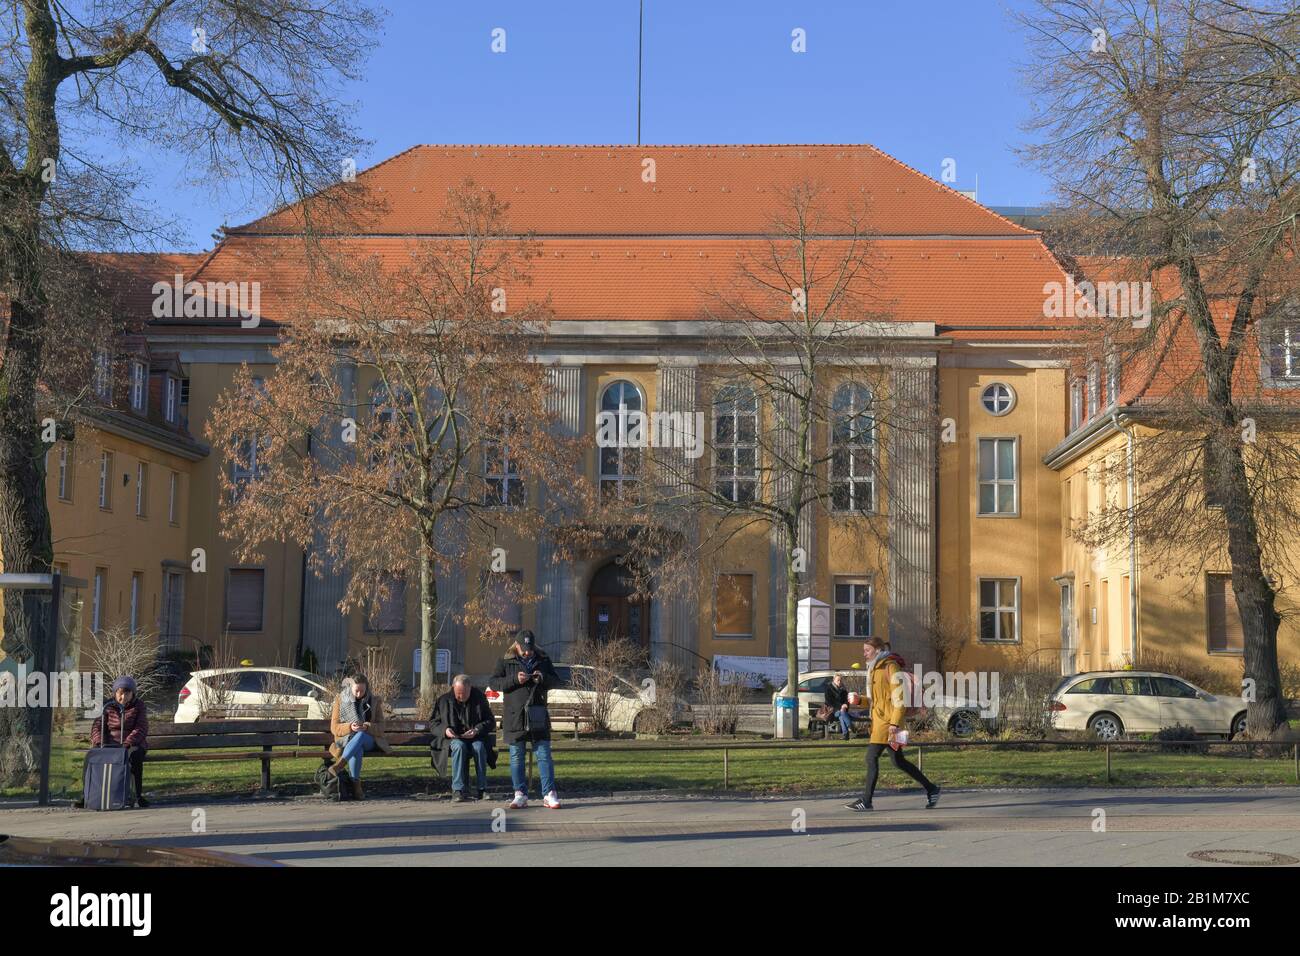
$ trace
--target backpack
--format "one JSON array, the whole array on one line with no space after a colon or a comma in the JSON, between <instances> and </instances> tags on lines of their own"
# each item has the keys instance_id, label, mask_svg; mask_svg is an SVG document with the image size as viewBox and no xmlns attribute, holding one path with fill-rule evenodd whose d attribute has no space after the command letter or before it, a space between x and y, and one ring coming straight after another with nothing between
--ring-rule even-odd
<instances>
[{"instance_id":1,"label":"backpack","mask_svg":"<svg viewBox=\"0 0 1300 956\"><path fill-rule=\"evenodd\" d=\"M909 670L903 657L895 653L891 652L883 661L892 658L897 662L899 669L893 680L895 685L892 691L896 700L900 698L904 708L904 719L922 719L927 715L927 709L923 704L922 688L917 683L915 674Z\"/></svg>"},{"instance_id":2,"label":"backpack","mask_svg":"<svg viewBox=\"0 0 1300 956\"><path fill-rule=\"evenodd\" d=\"M329 773L329 768L333 766L334 761L326 758L314 774L314 781L321 795L327 799L339 802L353 800L353 794L350 774L346 767L340 767L336 774Z\"/></svg>"}]
</instances>

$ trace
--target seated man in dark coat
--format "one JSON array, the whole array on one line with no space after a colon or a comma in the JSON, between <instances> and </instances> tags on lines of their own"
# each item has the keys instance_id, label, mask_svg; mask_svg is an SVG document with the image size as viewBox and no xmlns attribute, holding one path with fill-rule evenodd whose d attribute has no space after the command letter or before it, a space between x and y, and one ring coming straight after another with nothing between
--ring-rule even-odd
<instances>
[{"instance_id":1,"label":"seated man in dark coat","mask_svg":"<svg viewBox=\"0 0 1300 956\"><path fill-rule=\"evenodd\" d=\"M495 737L495 719L484 693L473 685L467 675L455 676L451 690L437 699L430 717L432 765L440 775L446 776L448 752L451 757L453 802L464 802L467 798L465 794L468 775L468 761L472 755L476 765L477 777L476 799L484 799L487 788L487 769L496 765Z\"/></svg>"}]
</instances>

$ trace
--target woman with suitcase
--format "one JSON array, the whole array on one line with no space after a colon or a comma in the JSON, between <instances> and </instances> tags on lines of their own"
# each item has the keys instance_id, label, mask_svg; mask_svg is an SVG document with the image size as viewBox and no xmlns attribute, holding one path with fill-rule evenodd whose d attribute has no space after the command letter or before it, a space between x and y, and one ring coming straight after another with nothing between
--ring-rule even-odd
<instances>
[{"instance_id":1,"label":"woman with suitcase","mask_svg":"<svg viewBox=\"0 0 1300 956\"><path fill-rule=\"evenodd\" d=\"M117 678L112 687L113 699L105 703L101 718L93 722L91 728L91 747L124 747L134 783L135 804L142 808L148 807L148 801L143 797L142 770L148 746L148 721L146 704L137 696L134 678L127 675ZM76 804L84 808L84 798Z\"/></svg>"}]
</instances>

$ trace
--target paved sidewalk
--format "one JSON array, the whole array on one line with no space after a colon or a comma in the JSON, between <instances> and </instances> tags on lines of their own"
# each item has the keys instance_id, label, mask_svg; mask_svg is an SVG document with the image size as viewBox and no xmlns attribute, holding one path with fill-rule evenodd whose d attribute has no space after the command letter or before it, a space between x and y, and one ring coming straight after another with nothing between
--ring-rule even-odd
<instances>
[{"instance_id":1,"label":"paved sidewalk","mask_svg":"<svg viewBox=\"0 0 1300 956\"><path fill-rule=\"evenodd\" d=\"M842 808L849 796L769 799L705 796L632 796L583 798L567 801L562 811L548 811L535 801L524 811L507 811L499 801L455 805L444 799L379 799L343 804L325 803L316 798L165 805L117 813L46 809L0 810L0 833L202 848L260 856L290 864L439 865L455 864L642 865L860 865L885 861L899 864L978 866L1067 864L1104 866L1201 865L1187 854L1200 849L1282 853L1300 859L1300 789L1224 790L1054 790L945 792L939 809L925 811L919 791L878 793L874 812L860 815ZM1094 830L1097 809L1105 812L1105 832Z\"/></svg>"}]
</instances>

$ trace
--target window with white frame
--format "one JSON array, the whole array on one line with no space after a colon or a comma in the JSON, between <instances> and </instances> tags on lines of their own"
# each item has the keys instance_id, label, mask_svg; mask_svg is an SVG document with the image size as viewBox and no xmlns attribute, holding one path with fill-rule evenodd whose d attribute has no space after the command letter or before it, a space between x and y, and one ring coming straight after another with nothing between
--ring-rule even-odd
<instances>
[{"instance_id":1,"label":"window with white frame","mask_svg":"<svg viewBox=\"0 0 1300 956\"><path fill-rule=\"evenodd\" d=\"M978 515L1013 515L1017 513L1018 504L1017 457L1017 440L1013 438L980 438L978 442Z\"/></svg>"},{"instance_id":2,"label":"window with white frame","mask_svg":"<svg viewBox=\"0 0 1300 956\"><path fill-rule=\"evenodd\" d=\"M1106 384L1106 401L1108 406L1116 405L1119 401L1120 385L1120 368L1118 356L1112 351L1106 358L1107 373Z\"/></svg>"},{"instance_id":3,"label":"window with white frame","mask_svg":"<svg viewBox=\"0 0 1300 956\"><path fill-rule=\"evenodd\" d=\"M517 459L512 453L509 437L510 427L507 422L501 429L499 437L486 439L484 443L485 504L494 505L518 506L525 503L525 489L522 477L519 472Z\"/></svg>"},{"instance_id":4,"label":"window with white frame","mask_svg":"<svg viewBox=\"0 0 1300 956\"><path fill-rule=\"evenodd\" d=\"M873 591L871 577L835 577L834 582L834 637L842 639L864 639L872 635L873 617Z\"/></svg>"},{"instance_id":5,"label":"window with white frame","mask_svg":"<svg viewBox=\"0 0 1300 956\"><path fill-rule=\"evenodd\" d=\"M833 510L843 512L872 512L875 508L874 483L874 418L872 412L872 395L863 385L850 383L839 387L833 395L832 405L831 454L831 502Z\"/></svg>"},{"instance_id":6,"label":"window with white frame","mask_svg":"<svg viewBox=\"0 0 1300 956\"><path fill-rule=\"evenodd\" d=\"M1015 394L1011 387L1004 383L999 382L991 384L984 389L981 395L981 403L985 410L995 416L1002 416L1011 411L1015 403Z\"/></svg>"},{"instance_id":7,"label":"window with white frame","mask_svg":"<svg viewBox=\"0 0 1300 956\"><path fill-rule=\"evenodd\" d=\"M1070 428L1072 432L1083 425L1083 388L1082 381L1076 378L1070 384Z\"/></svg>"},{"instance_id":8,"label":"window with white frame","mask_svg":"<svg viewBox=\"0 0 1300 956\"><path fill-rule=\"evenodd\" d=\"M94 391L99 398L106 402L111 402L112 396L112 356L107 350L98 350L94 356L93 381Z\"/></svg>"},{"instance_id":9,"label":"window with white frame","mask_svg":"<svg viewBox=\"0 0 1300 956\"><path fill-rule=\"evenodd\" d=\"M64 442L60 444L58 459L58 472L57 476L58 498L64 501L70 501L72 497L72 483L70 479L69 459L70 455L68 442Z\"/></svg>"},{"instance_id":10,"label":"window with white frame","mask_svg":"<svg viewBox=\"0 0 1300 956\"><path fill-rule=\"evenodd\" d=\"M171 471L169 481L168 519L170 524L177 524L178 511L179 474Z\"/></svg>"},{"instance_id":11,"label":"window with white frame","mask_svg":"<svg viewBox=\"0 0 1300 956\"><path fill-rule=\"evenodd\" d=\"M179 380L168 374L165 378L164 420L174 424L177 420L177 413L179 394Z\"/></svg>"},{"instance_id":12,"label":"window with white frame","mask_svg":"<svg viewBox=\"0 0 1300 956\"><path fill-rule=\"evenodd\" d=\"M754 502L757 492L757 450L758 404L754 391L746 385L730 384L720 389L715 397L714 408L715 490L718 496L735 503Z\"/></svg>"},{"instance_id":13,"label":"window with white frame","mask_svg":"<svg viewBox=\"0 0 1300 956\"><path fill-rule=\"evenodd\" d=\"M613 443L607 442L598 448L599 464L599 485L602 498L624 499L635 495L642 465L641 450L631 439L645 427L644 421L636 428L637 421L645 410L641 392L632 382L620 380L611 383L602 391L600 409L604 416L614 416Z\"/></svg>"},{"instance_id":14,"label":"window with white frame","mask_svg":"<svg viewBox=\"0 0 1300 956\"><path fill-rule=\"evenodd\" d=\"M105 510L111 510L111 482L113 463L113 454L102 450L100 461L98 506Z\"/></svg>"},{"instance_id":15,"label":"window with white frame","mask_svg":"<svg viewBox=\"0 0 1300 956\"><path fill-rule=\"evenodd\" d=\"M140 462L137 467L136 515L140 517L147 517L147 501L148 467L146 463Z\"/></svg>"},{"instance_id":16,"label":"window with white frame","mask_svg":"<svg viewBox=\"0 0 1300 956\"><path fill-rule=\"evenodd\" d=\"M979 583L979 640L983 643L1017 643L1020 638L1019 580L1014 578L980 578Z\"/></svg>"},{"instance_id":17,"label":"window with white frame","mask_svg":"<svg viewBox=\"0 0 1300 956\"><path fill-rule=\"evenodd\" d=\"M130 400L132 409L136 412L142 414L146 411L148 374L145 364L139 361L132 361L130 373Z\"/></svg>"},{"instance_id":18,"label":"window with white frame","mask_svg":"<svg viewBox=\"0 0 1300 956\"><path fill-rule=\"evenodd\" d=\"M1087 370L1087 416L1089 420L1093 419L1097 414L1099 406L1100 374L1098 365L1095 361L1089 363Z\"/></svg>"},{"instance_id":19,"label":"window with white frame","mask_svg":"<svg viewBox=\"0 0 1300 956\"><path fill-rule=\"evenodd\" d=\"M1288 315L1274 325L1270 338L1268 356L1270 378L1275 380L1300 381L1300 315Z\"/></svg>"}]
</instances>

